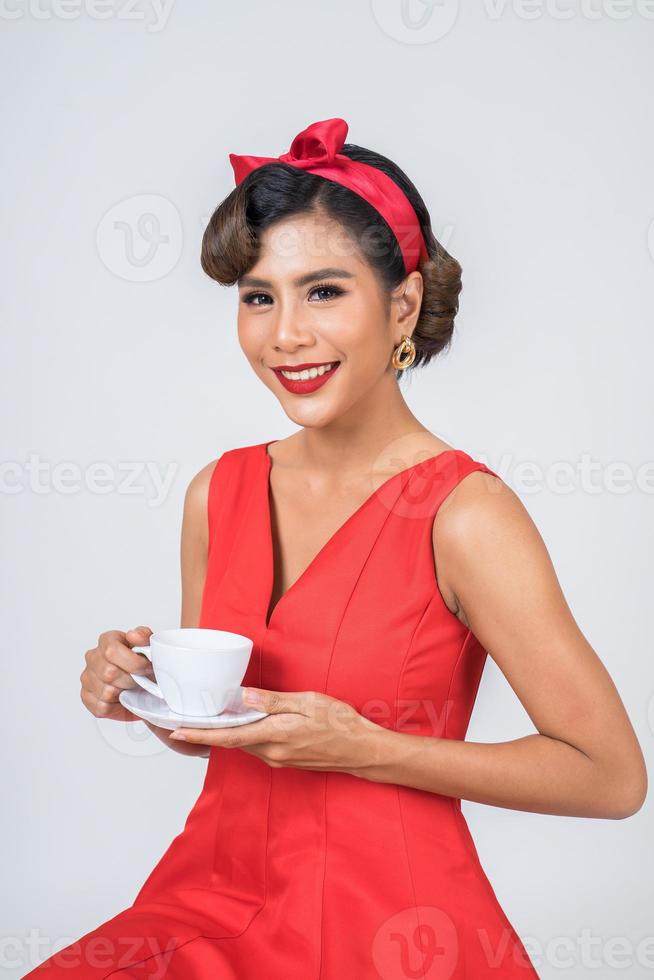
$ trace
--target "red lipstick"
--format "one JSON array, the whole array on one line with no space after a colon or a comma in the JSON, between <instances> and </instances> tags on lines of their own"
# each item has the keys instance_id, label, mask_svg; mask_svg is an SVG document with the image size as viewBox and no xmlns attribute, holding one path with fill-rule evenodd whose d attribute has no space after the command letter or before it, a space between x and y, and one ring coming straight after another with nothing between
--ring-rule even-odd
<instances>
[{"instance_id":1,"label":"red lipstick","mask_svg":"<svg viewBox=\"0 0 654 980\"><path fill-rule=\"evenodd\" d=\"M337 372L340 362L326 362L314 363L316 362L293 365L279 365L272 368L284 388L294 394L309 394L320 388L329 381L332 376ZM285 377L281 372L284 370L291 372L297 372L325 366L327 364L333 364L333 367L317 377L304 380L293 380Z\"/></svg>"}]
</instances>

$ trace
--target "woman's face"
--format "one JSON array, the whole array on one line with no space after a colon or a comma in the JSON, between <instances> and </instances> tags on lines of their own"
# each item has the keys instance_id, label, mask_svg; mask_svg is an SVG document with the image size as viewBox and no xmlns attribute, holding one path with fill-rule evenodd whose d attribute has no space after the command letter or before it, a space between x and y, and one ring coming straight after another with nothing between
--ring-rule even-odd
<instances>
[{"instance_id":1,"label":"woman's face","mask_svg":"<svg viewBox=\"0 0 654 980\"><path fill-rule=\"evenodd\" d=\"M241 346L255 372L277 397L288 417L301 426L320 426L331 422L386 386L398 387L390 357L404 333L411 335L419 314L423 283L419 272L412 273L393 293L389 309L371 267L358 252L339 224L324 216L304 215L278 222L262 235L260 257L249 273L239 281L238 333ZM297 373L308 365L320 367L319 376L306 379L282 376L280 368Z\"/></svg>"}]
</instances>

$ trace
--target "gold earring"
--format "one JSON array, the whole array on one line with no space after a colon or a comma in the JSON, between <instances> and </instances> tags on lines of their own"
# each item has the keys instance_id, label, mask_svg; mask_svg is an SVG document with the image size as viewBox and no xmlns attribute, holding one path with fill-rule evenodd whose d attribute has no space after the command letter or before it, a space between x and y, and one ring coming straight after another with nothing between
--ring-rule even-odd
<instances>
[{"instance_id":1,"label":"gold earring","mask_svg":"<svg viewBox=\"0 0 654 980\"><path fill-rule=\"evenodd\" d=\"M397 369L403 370L411 365L415 359L416 355L416 349L415 344L409 336L403 334L401 343L394 350L392 358L392 364ZM404 353L408 354L403 360L402 357Z\"/></svg>"}]
</instances>

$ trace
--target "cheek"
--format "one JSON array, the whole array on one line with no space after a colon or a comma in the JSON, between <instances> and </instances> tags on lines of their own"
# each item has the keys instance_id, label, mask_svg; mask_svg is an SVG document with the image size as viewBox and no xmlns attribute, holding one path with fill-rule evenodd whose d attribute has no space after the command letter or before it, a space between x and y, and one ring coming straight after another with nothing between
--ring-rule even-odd
<instances>
[{"instance_id":1,"label":"cheek","mask_svg":"<svg viewBox=\"0 0 654 980\"><path fill-rule=\"evenodd\" d=\"M255 360L259 354L262 344L263 331L257 331L254 326L246 315L239 315L237 322L237 332L239 344L248 359Z\"/></svg>"},{"instance_id":2,"label":"cheek","mask_svg":"<svg viewBox=\"0 0 654 980\"><path fill-rule=\"evenodd\" d=\"M368 305L362 304L358 309L352 310L352 316L343 326L341 335L344 349L358 371L375 371L390 358L390 336L380 310L374 304Z\"/></svg>"}]
</instances>

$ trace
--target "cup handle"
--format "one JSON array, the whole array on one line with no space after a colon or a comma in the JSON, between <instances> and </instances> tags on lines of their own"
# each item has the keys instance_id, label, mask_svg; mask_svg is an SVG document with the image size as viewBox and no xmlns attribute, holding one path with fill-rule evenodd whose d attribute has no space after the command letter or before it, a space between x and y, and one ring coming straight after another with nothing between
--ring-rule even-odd
<instances>
[{"instance_id":1,"label":"cup handle","mask_svg":"<svg viewBox=\"0 0 654 980\"><path fill-rule=\"evenodd\" d=\"M148 678L138 674L132 673L130 675L141 687L161 700L165 700L158 684ZM151 652L149 646L135 646L131 648L134 652L144 654L151 663Z\"/></svg>"}]
</instances>

